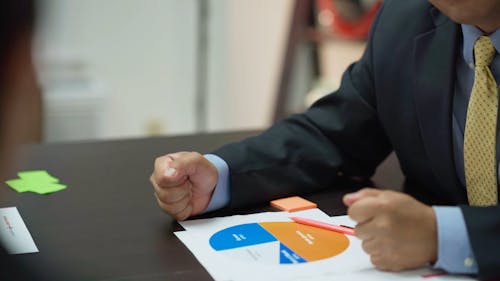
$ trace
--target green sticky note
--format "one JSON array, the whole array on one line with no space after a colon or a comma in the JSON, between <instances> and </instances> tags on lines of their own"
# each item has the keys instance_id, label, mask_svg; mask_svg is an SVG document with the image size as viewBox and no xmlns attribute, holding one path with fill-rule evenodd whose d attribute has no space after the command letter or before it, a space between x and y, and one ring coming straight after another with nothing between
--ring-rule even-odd
<instances>
[{"instance_id":1,"label":"green sticky note","mask_svg":"<svg viewBox=\"0 0 500 281\"><path fill-rule=\"evenodd\" d=\"M28 190L29 188L29 183L21 179L14 179L10 180L6 181L7 182L5 183L18 192L24 192Z\"/></svg>"},{"instance_id":2,"label":"green sticky note","mask_svg":"<svg viewBox=\"0 0 500 281\"><path fill-rule=\"evenodd\" d=\"M6 184L18 192L32 192L40 194L45 194L57 192L67 188L67 186L59 183L59 179L51 175L45 170L35 170L31 171L24 171L18 173L19 179L14 179L6 181Z\"/></svg>"},{"instance_id":3,"label":"green sticky note","mask_svg":"<svg viewBox=\"0 0 500 281\"><path fill-rule=\"evenodd\" d=\"M56 183L47 183L49 184L37 185L36 186L34 185L29 187L27 191L28 191L40 194L47 194L56 192L67 188L67 186L65 185L60 184Z\"/></svg>"},{"instance_id":4,"label":"green sticky note","mask_svg":"<svg viewBox=\"0 0 500 281\"><path fill-rule=\"evenodd\" d=\"M21 179L30 181L39 182L46 182L55 183L59 182L59 179L52 176L46 171L44 170L36 170L32 171L29 171L19 172L18 175Z\"/></svg>"}]
</instances>

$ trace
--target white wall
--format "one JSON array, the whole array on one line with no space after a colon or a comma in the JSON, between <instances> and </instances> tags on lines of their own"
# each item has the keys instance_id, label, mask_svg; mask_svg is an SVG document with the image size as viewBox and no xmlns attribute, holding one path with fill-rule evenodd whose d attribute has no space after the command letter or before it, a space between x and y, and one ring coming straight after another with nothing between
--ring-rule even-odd
<instances>
[{"instance_id":1,"label":"white wall","mask_svg":"<svg viewBox=\"0 0 500 281\"><path fill-rule=\"evenodd\" d=\"M160 133L169 134L192 133L195 129L196 53L198 1L208 0L45 0L38 42L38 52L44 61L82 64L91 80L102 86L99 91L105 94L108 102L103 105L104 111L99 138L135 137L147 135L151 124L155 124ZM270 124L283 52L293 0L210 0L210 32L208 98L208 127L209 131L262 127Z\"/></svg>"},{"instance_id":2,"label":"white wall","mask_svg":"<svg viewBox=\"0 0 500 281\"><path fill-rule=\"evenodd\" d=\"M271 124L278 88L282 64L289 28L290 18L295 1L289 0L243 0L236 1L228 0L228 22L230 26L228 37L228 62L227 69L228 113L229 118L224 125L227 128L261 128Z\"/></svg>"},{"instance_id":3,"label":"white wall","mask_svg":"<svg viewBox=\"0 0 500 281\"><path fill-rule=\"evenodd\" d=\"M194 129L193 107L195 64L196 4L194 0L150 0L146 1L130 0L46 0L45 12L47 21L42 21L41 32L41 49L52 58L80 60L88 67L91 78L103 85L102 92L108 96L102 127L102 137L125 137L146 135L149 123L156 121L161 123L165 132L180 133L190 132Z\"/></svg>"}]
</instances>

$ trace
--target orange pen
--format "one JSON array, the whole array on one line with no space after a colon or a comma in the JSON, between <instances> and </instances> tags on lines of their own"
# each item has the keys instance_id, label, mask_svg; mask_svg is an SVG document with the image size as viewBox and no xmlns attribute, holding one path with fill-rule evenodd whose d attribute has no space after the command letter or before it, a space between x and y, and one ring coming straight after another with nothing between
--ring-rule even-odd
<instances>
[{"instance_id":1,"label":"orange pen","mask_svg":"<svg viewBox=\"0 0 500 281\"><path fill-rule=\"evenodd\" d=\"M298 217L290 217L291 220L297 223L311 226L325 229L345 234L351 235L355 236L354 229L353 229L349 227L336 225L310 219Z\"/></svg>"}]
</instances>

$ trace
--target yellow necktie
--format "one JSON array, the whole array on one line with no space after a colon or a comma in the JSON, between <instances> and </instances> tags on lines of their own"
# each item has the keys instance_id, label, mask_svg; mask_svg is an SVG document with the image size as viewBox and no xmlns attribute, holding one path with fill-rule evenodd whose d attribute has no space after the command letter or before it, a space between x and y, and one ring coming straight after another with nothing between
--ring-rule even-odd
<instances>
[{"instance_id":1,"label":"yellow necktie","mask_svg":"<svg viewBox=\"0 0 500 281\"><path fill-rule=\"evenodd\" d=\"M496 205L498 200L497 193L496 150L496 138L498 103L498 90L496 82L489 67L496 53L496 51L489 37L481 36L476 42L474 47L475 63L475 79L468 107L464 137L464 154L466 185L469 204L475 206L485 206Z\"/></svg>"}]
</instances>

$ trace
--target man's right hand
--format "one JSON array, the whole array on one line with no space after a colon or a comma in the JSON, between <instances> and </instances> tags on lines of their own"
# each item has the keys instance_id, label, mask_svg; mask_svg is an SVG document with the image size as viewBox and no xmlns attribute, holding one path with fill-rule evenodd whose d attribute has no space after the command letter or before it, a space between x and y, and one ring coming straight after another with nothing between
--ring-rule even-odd
<instances>
[{"instance_id":1,"label":"man's right hand","mask_svg":"<svg viewBox=\"0 0 500 281\"><path fill-rule=\"evenodd\" d=\"M178 152L159 157L155 160L154 171L150 179L155 191L155 196L160 207L166 212L178 220L184 220L190 216L202 213L206 208L210 201L218 179L218 173L216 167L209 161L200 154L196 152Z\"/></svg>"}]
</instances>

